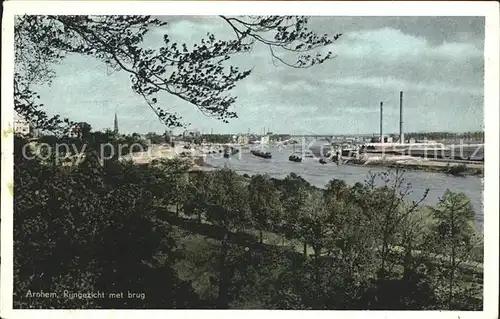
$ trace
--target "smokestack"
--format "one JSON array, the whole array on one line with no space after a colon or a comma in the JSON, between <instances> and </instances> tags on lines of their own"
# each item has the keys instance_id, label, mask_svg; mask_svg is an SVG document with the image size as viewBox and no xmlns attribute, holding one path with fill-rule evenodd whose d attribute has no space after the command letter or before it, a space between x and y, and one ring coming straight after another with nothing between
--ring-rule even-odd
<instances>
[{"instance_id":1,"label":"smokestack","mask_svg":"<svg viewBox=\"0 0 500 319\"><path fill-rule=\"evenodd\" d=\"M403 91L400 91L400 143L404 143L404 139L403 124Z\"/></svg>"},{"instance_id":2,"label":"smokestack","mask_svg":"<svg viewBox=\"0 0 500 319\"><path fill-rule=\"evenodd\" d=\"M380 102L380 142L382 143L384 142L383 133L383 102Z\"/></svg>"}]
</instances>

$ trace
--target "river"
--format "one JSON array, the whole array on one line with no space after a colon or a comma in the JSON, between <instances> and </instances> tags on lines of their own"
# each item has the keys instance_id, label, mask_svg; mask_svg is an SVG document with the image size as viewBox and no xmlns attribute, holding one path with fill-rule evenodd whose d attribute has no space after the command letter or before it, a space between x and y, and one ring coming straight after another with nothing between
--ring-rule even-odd
<instances>
[{"instance_id":1,"label":"river","mask_svg":"<svg viewBox=\"0 0 500 319\"><path fill-rule=\"evenodd\" d=\"M340 179L352 184L365 181L370 172L374 173L388 171L384 167L369 167L349 165L338 165L330 162L324 165L320 164L316 158L304 158L301 163L290 162L287 157L292 153L291 149L281 149L274 147L264 149L274 156L270 159L264 159L253 155L244 149L239 153L227 159L220 154L207 155L205 162L209 165L218 168L228 167L241 174L267 174L271 177L282 178L293 172L299 175L312 184L318 187L323 187L332 179ZM411 183L413 192L409 197L414 200L420 199L426 188L429 188L429 194L423 203L432 205L437 203L439 199L444 193L446 189L456 192L464 192L470 199L476 213L477 228L483 229L483 191L482 178L475 176L458 177L442 173L418 171L406 171L404 177L407 182Z\"/></svg>"}]
</instances>

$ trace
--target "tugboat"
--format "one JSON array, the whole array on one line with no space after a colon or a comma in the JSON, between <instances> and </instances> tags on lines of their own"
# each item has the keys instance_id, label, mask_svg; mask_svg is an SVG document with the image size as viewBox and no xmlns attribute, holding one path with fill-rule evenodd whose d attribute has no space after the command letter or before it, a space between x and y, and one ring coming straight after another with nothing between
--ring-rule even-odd
<instances>
[{"instance_id":1,"label":"tugboat","mask_svg":"<svg viewBox=\"0 0 500 319\"><path fill-rule=\"evenodd\" d=\"M319 161L319 163L324 164L328 163L327 162L324 158L321 158Z\"/></svg>"},{"instance_id":2,"label":"tugboat","mask_svg":"<svg viewBox=\"0 0 500 319\"><path fill-rule=\"evenodd\" d=\"M289 156L289 161L297 162L301 162L302 160L302 158L294 154L293 154ZM293 146L293 151L295 154L295 143Z\"/></svg>"},{"instance_id":3,"label":"tugboat","mask_svg":"<svg viewBox=\"0 0 500 319\"><path fill-rule=\"evenodd\" d=\"M256 156L268 159L272 158L272 157L271 153L267 152L263 152L256 150L252 150L251 153Z\"/></svg>"},{"instance_id":4,"label":"tugboat","mask_svg":"<svg viewBox=\"0 0 500 319\"><path fill-rule=\"evenodd\" d=\"M290 155L289 157L289 161L297 162L301 162L302 160L302 158L296 155Z\"/></svg>"}]
</instances>

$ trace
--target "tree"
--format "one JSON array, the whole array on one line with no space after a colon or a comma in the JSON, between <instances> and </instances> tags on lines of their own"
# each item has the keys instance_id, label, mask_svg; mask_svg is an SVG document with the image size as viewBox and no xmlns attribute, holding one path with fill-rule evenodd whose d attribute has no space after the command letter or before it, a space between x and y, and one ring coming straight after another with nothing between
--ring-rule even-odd
<instances>
[{"instance_id":1,"label":"tree","mask_svg":"<svg viewBox=\"0 0 500 319\"><path fill-rule=\"evenodd\" d=\"M163 136L153 132L152 132L145 134L146 140L147 140L152 144L160 144L165 141L165 138Z\"/></svg>"},{"instance_id":2,"label":"tree","mask_svg":"<svg viewBox=\"0 0 500 319\"><path fill-rule=\"evenodd\" d=\"M300 213L298 220L297 238L298 236L307 245L309 245L313 248L316 260L320 258L324 247L329 245L331 241L331 235L332 231L331 222L331 217L325 207L325 202L321 191L315 190L311 190L304 195L306 195L305 204Z\"/></svg>"},{"instance_id":3,"label":"tree","mask_svg":"<svg viewBox=\"0 0 500 319\"><path fill-rule=\"evenodd\" d=\"M443 261L442 269L447 289L446 297L444 299L446 304L450 310L454 309L457 305L454 299L456 291L461 290L460 283L456 282L458 278L457 273L465 263L470 262L473 255L473 251L480 243L480 238L478 237L474 228L474 220L475 214L470 200L462 193L454 193L448 190L440 200L437 207L431 208L431 213L435 220L435 224L432 228L432 235L434 251L437 255L434 256L436 262Z\"/></svg>"},{"instance_id":4,"label":"tree","mask_svg":"<svg viewBox=\"0 0 500 319\"><path fill-rule=\"evenodd\" d=\"M85 122L81 122L77 124L79 138L83 139L87 139L89 136L92 129L91 125L89 123Z\"/></svg>"},{"instance_id":5,"label":"tree","mask_svg":"<svg viewBox=\"0 0 500 319\"><path fill-rule=\"evenodd\" d=\"M219 16L234 33L234 39L218 40L214 34L209 33L190 49L186 44L172 42L168 34L163 35L163 45L156 50L145 48L142 44L144 38L152 29L165 27L168 23L148 16L41 16L26 15L15 17L15 63L14 90L15 110L40 128L59 132L65 124L71 123L68 119L61 120L58 116L49 117L37 101L39 97L31 88L33 84L50 82L56 75L51 68L52 64L61 62L69 54L80 54L94 57L113 69L130 73L132 91L144 98L145 102L164 124L169 127L182 125L182 117L168 110L160 100L160 94L166 92L192 104L204 114L225 121L237 117L236 113L229 110L237 98L229 94L236 84L251 74L251 69L242 70L226 62L234 55L250 52L258 44L267 45L274 60L285 65L296 68L306 68L323 63L333 57L331 52L323 54L316 49L332 44L341 34L330 37L326 35L321 36L308 29L308 18L296 16L235 17Z\"/></svg>"},{"instance_id":6,"label":"tree","mask_svg":"<svg viewBox=\"0 0 500 319\"><path fill-rule=\"evenodd\" d=\"M327 251L328 255L333 256L340 264L340 268L344 278L347 280L354 280L362 274L366 274L370 272L374 263L374 246L373 237L369 225L370 221L362 212L362 202L367 194L367 189L359 183L350 187L343 181L333 179L329 182L324 192L325 203L325 207L330 217L329 221L332 231L330 235L332 244Z\"/></svg>"},{"instance_id":7,"label":"tree","mask_svg":"<svg viewBox=\"0 0 500 319\"><path fill-rule=\"evenodd\" d=\"M406 182L404 178L404 171L399 168L395 168L397 169L377 174L371 174L367 182L370 191L365 193L365 197L361 202L362 211L369 220L377 242L377 250L380 258L379 277L383 281L388 273L388 265L392 248L399 244L401 225L415 212L422 201L427 197L428 189L424 192L422 197L417 201L412 201L410 205L406 205L408 195L412 192L410 183ZM377 178L382 185L376 186Z\"/></svg>"},{"instance_id":8,"label":"tree","mask_svg":"<svg viewBox=\"0 0 500 319\"><path fill-rule=\"evenodd\" d=\"M218 295L217 300L217 308L225 309L229 307L229 291L231 276L234 269L230 267L229 256L229 237L231 232L236 232L241 231L250 225L250 217L248 205L248 192L243 178L238 175L233 171L227 169L224 169L213 172L214 183L209 196L206 206L206 212L208 221L220 227L222 234L220 251L218 255L219 263Z\"/></svg>"},{"instance_id":9,"label":"tree","mask_svg":"<svg viewBox=\"0 0 500 319\"><path fill-rule=\"evenodd\" d=\"M307 246L312 246L314 253L314 258L310 265L313 275L310 281L316 287L311 290L315 292L317 300L323 300L326 295L325 283L322 278L323 266L325 261L323 256L324 248L331 246L334 242L334 237L333 235L336 230L332 224L333 218L325 204L325 199L321 190L311 189L303 194L305 195L304 201L305 205L301 206L298 218L296 231L295 229L296 236L304 245L304 257L307 257Z\"/></svg>"},{"instance_id":10,"label":"tree","mask_svg":"<svg viewBox=\"0 0 500 319\"><path fill-rule=\"evenodd\" d=\"M152 184L155 190L154 193L161 202L167 206L172 205L175 207L175 212L178 216L185 203L187 194L186 193L186 189L188 188L189 180L189 170L191 166L189 162L177 158L175 159L166 159L156 160L150 164L157 173L155 177L155 183Z\"/></svg>"},{"instance_id":11,"label":"tree","mask_svg":"<svg viewBox=\"0 0 500 319\"><path fill-rule=\"evenodd\" d=\"M190 181L187 187L186 198L184 205L184 213L189 216L195 214L197 218L198 223L202 224L202 218L207 208L206 205L209 200L211 190L214 182L212 174L199 173L194 175L190 177Z\"/></svg>"},{"instance_id":12,"label":"tree","mask_svg":"<svg viewBox=\"0 0 500 319\"><path fill-rule=\"evenodd\" d=\"M112 162L106 166L101 166L95 152L89 152L81 164L71 168L59 165L54 167L45 165L37 158L28 159L18 154L26 141L17 141L16 146L14 184L15 189L14 196L14 308L159 308L196 307L198 300L188 285L177 277L173 267L179 255L175 248L176 244L172 235L172 227L167 223L155 218L155 212L162 208L154 199L153 177L160 171L152 167L143 167L120 162ZM106 298L30 298L26 296L28 290L56 292L61 297L65 290L73 292L87 292L91 291L112 292L130 291L145 292L148 297L144 300L129 298L120 299Z\"/></svg>"},{"instance_id":13,"label":"tree","mask_svg":"<svg viewBox=\"0 0 500 319\"><path fill-rule=\"evenodd\" d=\"M353 309L360 298L360 288L366 278L373 276L373 266L375 262L373 238L367 218L361 213L360 200L365 194L366 189L360 184L350 187L343 181L334 179L327 184L321 195L316 201L322 204L317 208L315 230L315 241L321 244L317 249L313 247L315 251L321 251L321 259L318 253L312 264L316 278L314 288L308 288L311 293L311 300L315 300L318 309L328 309L333 306L342 309Z\"/></svg>"},{"instance_id":14,"label":"tree","mask_svg":"<svg viewBox=\"0 0 500 319\"><path fill-rule=\"evenodd\" d=\"M300 224L299 220L301 217L303 211L308 204L309 196L312 186L306 181L295 173L290 173L282 182L276 181L276 182L281 191L281 200L283 207L283 215L280 224L281 231L287 239L297 239L298 235L296 231L300 228ZM307 244L303 242L303 249L304 257L307 257Z\"/></svg>"},{"instance_id":15,"label":"tree","mask_svg":"<svg viewBox=\"0 0 500 319\"><path fill-rule=\"evenodd\" d=\"M172 140L172 132L170 131L165 131L162 135L163 138L165 143L170 144Z\"/></svg>"},{"instance_id":16,"label":"tree","mask_svg":"<svg viewBox=\"0 0 500 319\"><path fill-rule=\"evenodd\" d=\"M281 216L281 203L279 199L279 193L277 189L267 176L261 175L253 175L248 186L249 190L249 204L252 217L252 222L259 232L259 237L260 243L263 243L263 230L271 230L272 221L278 220L277 216Z\"/></svg>"},{"instance_id":17,"label":"tree","mask_svg":"<svg viewBox=\"0 0 500 319\"><path fill-rule=\"evenodd\" d=\"M207 204L207 217L209 221L218 225L224 230L228 232L234 232L242 230L249 225L250 221L248 202L248 193L244 179L233 171L227 169L224 169L213 172L213 177L214 183Z\"/></svg>"}]
</instances>

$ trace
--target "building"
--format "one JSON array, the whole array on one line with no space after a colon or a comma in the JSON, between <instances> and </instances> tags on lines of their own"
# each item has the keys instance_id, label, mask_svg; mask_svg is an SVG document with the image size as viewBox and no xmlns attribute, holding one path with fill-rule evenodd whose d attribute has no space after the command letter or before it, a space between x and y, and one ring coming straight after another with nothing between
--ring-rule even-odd
<instances>
[{"instance_id":1,"label":"building","mask_svg":"<svg viewBox=\"0 0 500 319\"><path fill-rule=\"evenodd\" d=\"M113 132L116 134L118 134L119 130L118 128L118 124L117 115L115 111L114 124L114 128Z\"/></svg>"},{"instance_id":2,"label":"building","mask_svg":"<svg viewBox=\"0 0 500 319\"><path fill-rule=\"evenodd\" d=\"M245 135L239 135L236 140L237 143L240 144L245 144L243 145L249 144L249 136Z\"/></svg>"},{"instance_id":3,"label":"building","mask_svg":"<svg viewBox=\"0 0 500 319\"><path fill-rule=\"evenodd\" d=\"M260 144L269 144L270 142L270 135L264 135L266 136L262 136L261 139Z\"/></svg>"},{"instance_id":4,"label":"building","mask_svg":"<svg viewBox=\"0 0 500 319\"><path fill-rule=\"evenodd\" d=\"M195 130L196 129L192 130L185 130L182 135L184 137L199 137L201 134L199 130Z\"/></svg>"},{"instance_id":5,"label":"building","mask_svg":"<svg viewBox=\"0 0 500 319\"><path fill-rule=\"evenodd\" d=\"M13 127L14 133L20 134L23 135L28 136L32 130L30 123L23 117L16 112L14 114L14 123Z\"/></svg>"}]
</instances>

